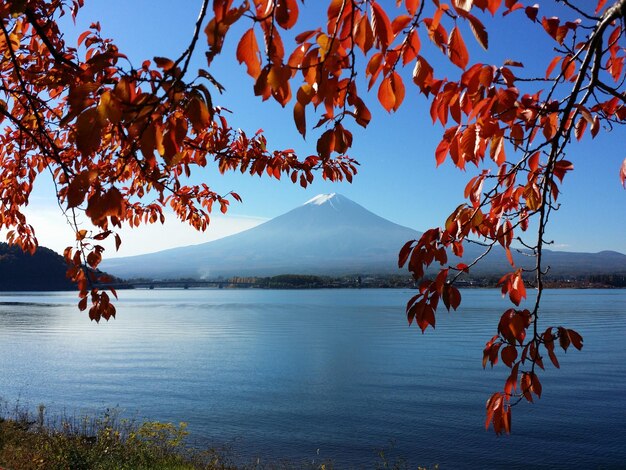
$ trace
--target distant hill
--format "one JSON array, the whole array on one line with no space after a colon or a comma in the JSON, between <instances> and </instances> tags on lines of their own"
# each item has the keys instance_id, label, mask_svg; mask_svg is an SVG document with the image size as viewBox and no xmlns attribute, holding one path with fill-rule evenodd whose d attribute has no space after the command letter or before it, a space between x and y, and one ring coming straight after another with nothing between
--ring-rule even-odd
<instances>
[{"instance_id":1,"label":"distant hill","mask_svg":"<svg viewBox=\"0 0 626 470\"><path fill-rule=\"evenodd\" d=\"M175 279L180 278L213 279L222 276L273 276L283 274L309 274L333 276L351 274L407 274L397 268L398 251L406 241L420 237L420 232L391 222L370 212L362 206L339 194L319 195L302 205L265 223L243 232L211 242L132 257L105 260L100 267L111 274L123 278ZM626 255L617 252L583 253L563 252L544 250L544 264L550 266L550 276L585 276L601 274L626 274ZM474 276L496 276L508 271L510 267L501 248L497 248L471 271ZM469 262L482 252L482 248L469 243L466 247L464 261ZM526 254L514 253L517 265L531 268L534 258ZM462 260L451 256L450 263L457 263Z\"/></svg>"},{"instance_id":2,"label":"distant hill","mask_svg":"<svg viewBox=\"0 0 626 470\"><path fill-rule=\"evenodd\" d=\"M39 247L33 256L24 252L17 246L0 243L0 291L32 291L71 290L76 288L74 284L64 276L68 267L63 257L55 252L44 247Z\"/></svg>"}]
</instances>

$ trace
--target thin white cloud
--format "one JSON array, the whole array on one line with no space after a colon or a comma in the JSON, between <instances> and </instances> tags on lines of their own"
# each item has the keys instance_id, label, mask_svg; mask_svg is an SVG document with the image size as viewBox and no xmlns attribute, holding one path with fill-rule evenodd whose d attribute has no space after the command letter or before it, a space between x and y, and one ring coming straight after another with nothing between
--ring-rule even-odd
<instances>
[{"instance_id":1,"label":"thin white cloud","mask_svg":"<svg viewBox=\"0 0 626 470\"><path fill-rule=\"evenodd\" d=\"M113 237L100 243L106 248L104 256L108 258L137 255L164 250L170 248L203 243L225 237L255 227L268 219L248 216L220 215L213 215L209 227L205 232L200 232L181 222L171 213L166 213L166 221L163 226L159 223L131 229L126 227L119 231L122 242L119 251L115 251ZM29 223L33 226L40 245L61 253L66 247L74 244L74 234L59 209L31 206L24 210ZM4 241L7 233L3 229L0 233L0 241ZM86 223L82 226L89 231L90 227Z\"/></svg>"}]
</instances>

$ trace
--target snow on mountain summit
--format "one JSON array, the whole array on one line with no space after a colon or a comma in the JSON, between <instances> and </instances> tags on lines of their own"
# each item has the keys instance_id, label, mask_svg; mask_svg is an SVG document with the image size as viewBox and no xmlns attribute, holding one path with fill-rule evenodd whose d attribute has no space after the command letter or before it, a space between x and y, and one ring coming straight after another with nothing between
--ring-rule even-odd
<instances>
[{"instance_id":1,"label":"snow on mountain summit","mask_svg":"<svg viewBox=\"0 0 626 470\"><path fill-rule=\"evenodd\" d=\"M321 205L325 203L330 202L332 199L337 197L337 193L331 193L327 194L320 194L307 201L304 205Z\"/></svg>"}]
</instances>

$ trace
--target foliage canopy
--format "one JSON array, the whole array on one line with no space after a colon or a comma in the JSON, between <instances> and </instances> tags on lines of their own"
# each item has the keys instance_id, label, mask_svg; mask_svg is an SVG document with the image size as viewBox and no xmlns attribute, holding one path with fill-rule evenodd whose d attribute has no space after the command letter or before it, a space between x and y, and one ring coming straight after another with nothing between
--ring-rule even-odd
<instances>
[{"instance_id":1,"label":"foliage canopy","mask_svg":"<svg viewBox=\"0 0 626 470\"><path fill-rule=\"evenodd\" d=\"M448 254L462 255L465 243L481 243L487 252L501 245L512 266L498 284L515 306L503 312L496 333L484 348L484 365L501 361L511 370L502 389L487 401L487 421L497 433L509 432L511 406L522 400L532 401L543 392L537 371L544 368L544 353L558 369L556 346L582 348L582 336L567 327L538 327L545 269L542 258L546 225L557 205L560 184L574 165L564 157L570 144L625 123L624 56L626 0L591 1L555 0L551 7L563 15L544 17L539 7L514 0L327 0L327 17L311 29L299 30L303 15L298 0L204 0L187 48L178 58L155 57L133 68L112 40L102 37L98 22L81 34L76 45L67 45L59 28L59 17L78 14L84 0L7 0L0 5L0 123L0 227L9 228L8 241L32 252L38 242L23 212L36 179L47 171L56 187L58 201L75 230L76 244L65 249L69 277L78 283L81 311L88 308L91 319L109 318L116 313L107 293L96 288L94 271L102 260L102 240L111 237L121 244L116 228L164 221L163 208L169 205L178 217L198 229L206 229L213 206L226 213L230 200L241 200L236 193L218 194L205 184L184 184L194 168L215 165L219 172L240 171L279 179L284 176L306 187L317 173L332 181L352 180L357 162L346 154L354 141L350 126L367 127L373 117L361 88L374 89L378 103L388 112L399 110L411 85L429 102L432 121L443 126L442 138L434 153L438 166L448 159L461 170L474 165L478 170L465 186L465 200L442 224L402 247L398 260L422 283L406 307L409 324L415 322L422 331L435 324L435 314L440 300L448 310L458 308L462 298L454 282L476 264L450 264ZM254 95L292 107L294 124L302 135L319 128L315 154L301 158L291 149L271 150L262 132L251 136L231 126L213 97L221 88L211 65L231 34L237 34L236 58L252 78ZM488 16L514 15L531 37L548 36L556 52L534 53L534 60L546 60L544 75L528 75L521 61L512 59L496 64L472 62L468 40L487 50L490 36L484 24ZM515 239L534 252L536 267L529 273L515 266L510 250ZM204 48L207 67L194 73L189 70L193 52ZM529 279L539 291L533 306L521 309ZM94 233L79 228L79 217L87 217L97 229ZM426 269L436 263L442 267L435 279L424 279ZM321 115L314 127L306 119L312 111ZM626 159L618 172L626 187ZM437 58L422 43L432 42Z\"/></svg>"}]
</instances>

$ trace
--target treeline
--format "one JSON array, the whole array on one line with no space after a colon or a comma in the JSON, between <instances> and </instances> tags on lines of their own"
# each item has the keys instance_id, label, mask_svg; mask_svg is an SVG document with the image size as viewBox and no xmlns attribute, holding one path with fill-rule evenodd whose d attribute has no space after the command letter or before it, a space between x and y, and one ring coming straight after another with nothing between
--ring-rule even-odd
<instances>
[{"instance_id":1,"label":"treeline","mask_svg":"<svg viewBox=\"0 0 626 470\"><path fill-rule=\"evenodd\" d=\"M607 286L616 287L626 287L626 275L616 274L609 274L607 275L599 275L589 276L589 280L594 283L602 284Z\"/></svg>"},{"instance_id":2,"label":"treeline","mask_svg":"<svg viewBox=\"0 0 626 470\"><path fill-rule=\"evenodd\" d=\"M126 281L118 280L111 285L117 289L132 288L227 288L295 289L340 288L416 288L419 284L409 276L395 275L362 275L356 274L337 277L318 275L296 274L283 274L281 275L262 277L258 276L237 276L204 280L187 278L156 280L144 279L134 279ZM544 286L548 288L621 288L626 287L626 275L620 274L601 275L570 277L545 277ZM465 276L456 281L455 285L460 288L492 288L497 287L501 275L480 276ZM524 278L527 288L534 288L534 278L530 275Z\"/></svg>"},{"instance_id":3,"label":"treeline","mask_svg":"<svg viewBox=\"0 0 626 470\"><path fill-rule=\"evenodd\" d=\"M63 257L50 249L39 247L33 255L23 252L19 247L5 243L0 243L0 291L46 291L69 290L76 289L75 284L66 278L67 265Z\"/></svg>"}]
</instances>

